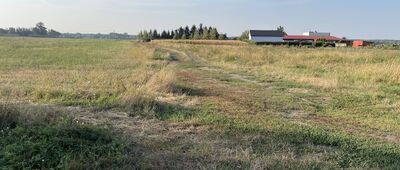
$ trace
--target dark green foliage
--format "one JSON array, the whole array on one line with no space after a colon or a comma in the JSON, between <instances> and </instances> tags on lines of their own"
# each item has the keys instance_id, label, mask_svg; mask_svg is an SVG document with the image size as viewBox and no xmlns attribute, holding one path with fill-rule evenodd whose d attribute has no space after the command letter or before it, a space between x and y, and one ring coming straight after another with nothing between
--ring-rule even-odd
<instances>
[{"instance_id":1,"label":"dark green foliage","mask_svg":"<svg viewBox=\"0 0 400 170\"><path fill-rule=\"evenodd\" d=\"M177 30L174 31L173 39L176 39L174 40L179 39L180 39L179 35Z\"/></svg>"},{"instance_id":2,"label":"dark green foliage","mask_svg":"<svg viewBox=\"0 0 400 170\"><path fill-rule=\"evenodd\" d=\"M51 28L48 32L48 36L54 38L60 37L62 34L59 32L52 29Z\"/></svg>"},{"instance_id":3,"label":"dark green foliage","mask_svg":"<svg viewBox=\"0 0 400 170\"><path fill-rule=\"evenodd\" d=\"M104 128L100 128L92 126L79 125L69 120L58 124L34 126L19 126L14 129L4 131L1 135L1 145L5 147L0 150L0 164L7 168L18 169L22 169L26 168L33 169L52 168L59 167L57 168L67 167L71 164L79 164L79 166L90 167L95 166L101 168L110 167L109 162L103 158L114 159L121 151L121 145L113 141L111 134Z\"/></svg>"},{"instance_id":4,"label":"dark green foliage","mask_svg":"<svg viewBox=\"0 0 400 170\"><path fill-rule=\"evenodd\" d=\"M186 108L181 106L172 105L164 103L157 103L157 106L155 112L156 112L156 116L158 119L165 120L179 121L183 121L193 116L196 112L195 110Z\"/></svg>"},{"instance_id":5,"label":"dark green foliage","mask_svg":"<svg viewBox=\"0 0 400 170\"><path fill-rule=\"evenodd\" d=\"M189 26L186 26L184 32L184 36L186 37L181 39L191 39L189 38L193 36L191 34L190 31Z\"/></svg>"},{"instance_id":6,"label":"dark green foliage","mask_svg":"<svg viewBox=\"0 0 400 170\"><path fill-rule=\"evenodd\" d=\"M286 35L288 34L285 32L285 28L283 26L279 26L278 28L277 26L277 31L281 31L282 32Z\"/></svg>"},{"instance_id":7,"label":"dark green foliage","mask_svg":"<svg viewBox=\"0 0 400 170\"><path fill-rule=\"evenodd\" d=\"M0 28L0 35L8 34L8 30L6 29L4 29Z\"/></svg>"},{"instance_id":8,"label":"dark green foliage","mask_svg":"<svg viewBox=\"0 0 400 170\"><path fill-rule=\"evenodd\" d=\"M206 26L203 31L203 33L202 38L206 40L210 39L209 33L211 32L209 30Z\"/></svg>"},{"instance_id":9,"label":"dark green foliage","mask_svg":"<svg viewBox=\"0 0 400 170\"><path fill-rule=\"evenodd\" d=\"M249 41L249 36L250 32L248 31L244 31L240 37L239 36L239 40L244 41Z\"/></svg>"},{"instance_id":10,"label":"dark green foliage","mask_svg":"<svg viewBox=\"0 0 400 170\"><path fill-rule=\"evenodd\" d=\"M196 40L200 40L202 38L200 33L199 30L197 30L194 32L193 39Z\"/></svg>"},{"instance_id":11,"label":"dark green foliage","mask_svg":"<svg viewBox=\"0 0 400 170\"><path fill-rule=\"evenodd\" d=\"M182 38L185 33L184 34L185 30L181 27L177 30L178 37L181 37Z\"/></svg>"},{"instance_id":12,"label":"dark green foliage","mask_svg":"<svg viewBox=\"0 0 400 170\"><path fill-rule=\"evenodd\" d=\"M173 39L173 38L175 35L175 31L171 30L173 31L168 31L168 39Z\"/></svg>"},{"instance_id":13,"label":"dark green foliage","mask_svg":"<svg viewBox=\"0 0 400 170\"><path fill-rule=\"evenodd\" d=\"M42 22L38 22L34 28L16 28L0 29L0 35L20 36L26 36L43 37L47 37L56 38L61 36L61 33L58 32L52 29L48 30Z\"/></svg>"},{"instance_id":14,"label":"dark green foliage","mask_svg":"<svg viewBox=\"0 0 400 170\"><path fill-rule=\"evenodd\" d=\"M152 38L155 39L159 39L161 37L158 33L157 30L154 30L152 33Z\"/></svg>"},{"instance_id":15,"label":"dark green foliage","mask_svg":"<svg viewBox=\"0 0 400 170\"><path fill-rule=\"evenodd\" d=\"M145 31L140 31L137 38L142 41L146 42L150 41L154 39L184 39L205 40L226 40L227 38L226 34L220 34L217 29L217 28L210 27L206 27L201 24L200 24L198 28L195 24L191 27L187 26L179 28L170 32L170 31L163 30L160 35L155 29L154 31L150 30L149 32ZM145 33L147 33L151 36L145 36Z\"/></svg>"},{"instance_id":16,"label":"dark green foliage","mask_svg":"<svg viewBox=\"0 0 400 170\"><path fill-rule=\"evenodd\" d=\"M266 137L261 140L255 140L253 146L255 152L262 155L271 154L275 153L274 149L281 150L285 148L290 148L295 150L301 155L302 152L307 152L307 147L311 144L318 147L331 148L332 152L327 159L333 162L342 168L359 167L382 167L391 168L399 167L400 149L398 145L394 144L378 142L372 140L356 138L345 134L332 132L323 128L307 127L300 126L280 121L282 120L270 120L269 123L276 127L269 129L265 129L262 127L253 123L225 116L221 116L212 112L213 113L202 113L195 116L203 123L217 125L225 127L230 130L226 133L231 133L235 135L244 134L261 134Z\"/></svg>"},{"instance_id":17,"label":"dark green foliage","mask_svg":"<svg viewBox=\"0 0 400 170\"><path fill-rule=\"evenodd\" d=\"M168 36L169 32L168 33L164 30L161 34L161 37L159 38L164 39L168 39L169 35Z\"/></svg>"},{"instance_id":18,"label":"dark green foliage","mask_svg":"<svg viewBox=\"0 0 400 170\"><path fill-rule=\"evenodd\" d=\"M16 32L19 36L29 36L34 34L32 30L27 28L18 28L17 27Z\"/></svg>"},{"instance_id":19,"label":"dark green foliage","mask_svg":"<svg viewBox=\"0 0 400 170\"><path fill-rule=\"evenodd\" d=\"M46 36L48 32L47 33L47 29L44 24L45 23L40 22L35 25L37 26L33 28L33 31L34 35L39 36Z\"/></svg>"},{"instance_id":20,"label":"dark green foliage","mask_svg":"<svg viewBox=\"0 0 400 170\"><path fill-rule=\"evenodd\" d=\"M190 34L192 39L197 31L197 27L198 26L194 25L191 27Z\"/></svg>"},{"instance_id":21,"label":"dark green foliage","mask_svg":"<svg viewBox=\"0 0 400 170\"><path fill-rule=\"evenodd\" d=\"M219 34L218 40L219 39L220 40L224 40L228 39L226 34Z\"/></svg>"},{"instance_id":22,"label":"dark green foliage","mask_svg":"<svg viewBox=\"0 0 400 170\"><path fill-rule=\"evenodd\" d=\"M213 40L219 39L219 34L217 29L216 28L212 28L209 35L210 39Z\"/></svg>"},{"instance_id":23,"label":"dark green foliage","mask_svg":"<svg viewBox=\"0 0 400 170\"><path fill-rule=\"evenodd\" d=\"M151 37L149 32L145 31L141 31L137 36L137 39L143 42L150 42L152 38Z\"/></svg>"}]
</instances>

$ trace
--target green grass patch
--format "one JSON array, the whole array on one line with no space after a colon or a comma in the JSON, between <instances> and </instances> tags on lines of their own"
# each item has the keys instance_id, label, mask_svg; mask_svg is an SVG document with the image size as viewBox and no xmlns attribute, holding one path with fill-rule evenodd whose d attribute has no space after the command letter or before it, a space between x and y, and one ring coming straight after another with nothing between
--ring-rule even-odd
<instances>
[{"instance_id":1,"label":"green grass patch","mask_svg":"<svg viewBox=\"0 0 400 170\"><path fill-rule=\"evenodd\" d=\"M196 112L196 110L177 105L173 105L164 103L158 103L155 111L156 115L156 119L157 118L161 120L168 120L172 121L179 122L186 120L194 116Z\"/></svg>"},{"instance_id":2,"label":"green grass patch","mask_svg":"<svg viewBox=\"0 0 400 170\"><path fill-rule=\"evenodd\" d=\"M103 93L95 92L79 91L73 92L57 91L43 92L45 91L40 91L35 93L35 100L39 102L57 104L69 106L78 106L91 107L95 107L99 109L109 109L121 106L120 94L116 93Z\"/></svg>"},{"instance_id":3,"label":"green grass patch","mask_svg":"<svg viewBox=\"0 0 400 170\"><path fill-rule=\"evenodd\" d=\"M204 124L218 126L225 128L229 136L242 134L258 134L266 137L255 141L253 148L255 152L262 155L275 154L277 151L282 152L282 146L287 150L294 150L300 155L306 155L310 153L316 153L319 149L322 153L326 152L326 148L321 150L317 147L331 147L332 153L327 155L323 161L334 161L337 166L342 168L359 167L391 168L399 167L400 149L398 145L390 143L379 142L369 139L357 138L352 136L318 127L306 127L287 122L283 119L268 119L260 121L232 118L214 113L204 113L197 116L195 119Z\"/></svg>"},{"instance_id":4,"label":"green grass patch","mask_svg":"<svg viewBox=\"0 0 400 170\"><path fill-rule=\"evenodd\" d=\"M45 109L31 108L24 105L25 109L14 106L8 106L2 105L0 115L0 169L97 169L113 169L126 167L128 162L132 163L131 168L135 166L134 162L136 158L127 156L124 152L126 149L126 144L122 140L115 137L111 130L111 127L90 125L65 116L57 116L52 112Z\"/></svg>"}]
</instances>

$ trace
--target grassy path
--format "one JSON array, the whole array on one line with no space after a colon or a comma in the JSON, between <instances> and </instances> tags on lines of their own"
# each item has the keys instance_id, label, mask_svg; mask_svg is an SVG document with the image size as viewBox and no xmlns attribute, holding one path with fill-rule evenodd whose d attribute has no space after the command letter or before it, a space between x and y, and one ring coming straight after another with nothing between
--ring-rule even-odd
<instances>
[{"instance_id":1,"label":"grassy path","mask_svg":"<svg viewBox=\"0 0 400 170\"><path fill-rule=\"evenodd\" d=\"M398 166L396 161L399 157L399 136L369 130L353 122L327 116L308 114L306 112L313 112L315 108L315 102L323 102L330 99L325 96L321 96L306 87L298 87L279 80L272 79L267 82L261 82L251 76L228 72L220 68L212 67L202 59L194 55L167 48L169 50L186 59L178 67L181 86L188 95L198 100L197 112L192 115L171 116L169 119L173 121L211 126L214 131L220 131L227 134L223 137L228 139L234 136L247 136L241 139L234 139L241 143L232 145L247 149L251 159L244 159L243 155L237 157L238 161L243 163L243 166L252 167L254 159L259 161L261 168L272 167L285 161L284 168L335 167L367 167Z\"/></svg>"},{"instance_id":2,"label":"grassy path","mask_svg":"<svg viewBox=\"0 0 400 170\"><path fill-rule=\"evenodd\" d=\"M303 107L293 109L279 108L270 105L265 107L270 107L268 111L286 118L291 121L310 126L313 125L326 126L337 130L341 130L347 133L366 137L375 138L379 140L396 143L400 143L400 137L396 135L392 135L387 133L383 133L379 131L371 131L354 122L323 115L309 115L303 112L309 111L307 107L312 107L329 99L329 96L323 96L323 94L313 92L313 89L305 87L289 87L280 80L269 80L269 82L262 82L253 77L246 75L234 73L216 67L212 67L204 60L194 55L189 55L174 49L166 48L180 55L190 62L184 63L187 65L193 65L181 72L181 78L186 79L187 83L192 84L195 80L197 86L202 86L209 85L206 88L214 90L210 93L228 95L232 94L236 91L240 91L247 90L258 94L241 94L242 98L245 99L249 97L254 97L248 100L256 102L267 102L275 99L272 97L279 97L293 100L293 103L287 103L288 105L292 104L303 105ZM217 86L221 86L223 83L227 89L216 88ZM266 110L266 108L258 108L261 110ZM213 81L205 82L206 79Z\"/></svg>"},{"instance_id":3,"label":"grassy path","mask_svg":"<svg viewBox=\"0 0 400 170\"><path fill-rule=\"evenodd\" d=\"M277 76L263 76L239 69L235 70L214 63L220 50L226 49L237 50L233 47L222 47L206 50L210 55L205 57L198 52L204 50L193 46L179 46L162 42L144 43L80 40L6 39L3 42L4 52L0 56L3 60L1 72L1 83L7 82L0 89L7 104L0 104L0 136L0 170L4 162L5 169L43 169L58 166L62 169L210 169L329 169L352 168L398 168L400 157L399 135L396 124L375 128L359 117L349 118L347 112L340 116L328 114L326 109L333 100L335 96L312 86L294 82ZM42 43L50 48L36 48L38 42ZM228 61L234 61L236 57L228 56ZM347 106L346 100L339 104ZM54 55L60 55L56 61ZM34 50L35 55L28 55ZM72 56L70 50L75 51ZM31 63L26 65L17 63ZM248 50L253 48L242 47Z\"/></svg>"}]
</instances>

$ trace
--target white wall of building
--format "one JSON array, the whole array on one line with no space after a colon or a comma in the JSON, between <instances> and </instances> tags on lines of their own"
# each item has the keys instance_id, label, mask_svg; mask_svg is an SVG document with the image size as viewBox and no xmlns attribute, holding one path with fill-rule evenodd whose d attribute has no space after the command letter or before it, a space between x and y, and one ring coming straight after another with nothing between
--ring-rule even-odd
<instances>
[{"instance_id":1,"label":"white wall of building","mask_svg":"<svg viewBox=\"0 0 400 170\"><path fill-rule=\"evenodd\" d=\"M332 34L325 32L306 32L304 33L303 34L303 35L308 36L329 36Z\"/></svg>"},{"instance_id":2,"label":"white wall of building","mask_svg":"<svg viewBox=\"0 0 400 170\"><path fill-rule=\"evenodd\" d=\"M259 42L284 42L283 37L278 37L262 36L251 36L250 34L249 39L250 41Z\"/></svg>"}]
</instances>

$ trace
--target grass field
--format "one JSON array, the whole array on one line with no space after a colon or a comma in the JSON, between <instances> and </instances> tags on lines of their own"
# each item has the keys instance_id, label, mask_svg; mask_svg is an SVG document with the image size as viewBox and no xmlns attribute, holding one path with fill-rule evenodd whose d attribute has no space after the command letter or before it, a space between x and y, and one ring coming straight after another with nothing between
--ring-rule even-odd
<instances>
[{"instance_id":1,"label":"grass field","mask_svg":"<svg viewBox=\"0 0 400 170\"><path fill-rule=\"evenodd\" d=\"M318 49L246 45L235 42L190 42L158 41L150 43L139 43L127 41L16 38L0 38L0 122L1 128L0 169L45 168L78 169L130 169L134 168L149 169L328 169L351 168L400 168L400 150L400 85L400 51L379 49L322 48Z\"/></svg>"}]
</instances>

